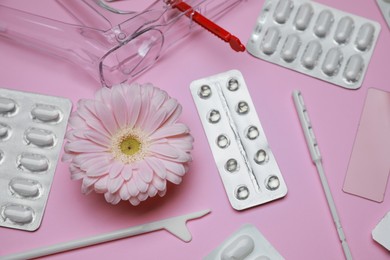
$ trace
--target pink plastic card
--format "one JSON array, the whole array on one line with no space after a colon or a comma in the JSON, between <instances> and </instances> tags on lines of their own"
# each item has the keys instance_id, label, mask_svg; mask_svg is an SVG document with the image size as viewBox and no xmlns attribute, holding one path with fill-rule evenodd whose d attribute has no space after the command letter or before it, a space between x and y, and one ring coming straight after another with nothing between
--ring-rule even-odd
<instances>
[{"instance_id":1,"label":"pink plastic card","mask_svg":"<svg viewBox=\"0 0 390 260\"><path fill-rule=\"evenodd\" d=\"M368 91L364 107L349 164L343 188L344 191L364 198L378 202L382 202L385 194L390 168L390 93L376 89L370 88Z\"/></svg>"}]
</instances>

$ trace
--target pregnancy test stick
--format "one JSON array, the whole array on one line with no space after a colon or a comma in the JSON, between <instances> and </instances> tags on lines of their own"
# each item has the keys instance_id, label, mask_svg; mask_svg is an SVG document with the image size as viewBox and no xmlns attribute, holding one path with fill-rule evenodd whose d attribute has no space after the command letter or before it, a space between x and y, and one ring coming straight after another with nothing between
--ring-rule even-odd
<instances>
[{"instance_id":1,"label":"pregnancy test stick","mask_svg":"<svg viewBox=\"0 0 390 260\"><path fill-rule=\"evenodd\" d=\"M202 217L210 212L210 209L201 211L180 216L170 218L136 226L125 229L81 239L53 245L36 249L30 251L4 256L0 256L0 260L21 259L30 259L67 251L98 244L128 237L164 229L185 242L191 242L192 237L186 225L186 221Z\"/></svg>"},{"instance_id":2,"label":"pregnancy test stick","mask_svg":"<svg viewBox=\"0 0 390 260\"><path fill-rule=\"evenodd\" d=\"M338 214L336 208L325 174L322 163L322 159L314 133L312 127L305 104L304 103L302 95L300 91L295 90L293 93L293 98L295 105L305 137L313 162L316 166L323 188L332 217L341 242L344 253L347 260L351 260L352 256L344 234Z\"/></svg>"}]
</instances>

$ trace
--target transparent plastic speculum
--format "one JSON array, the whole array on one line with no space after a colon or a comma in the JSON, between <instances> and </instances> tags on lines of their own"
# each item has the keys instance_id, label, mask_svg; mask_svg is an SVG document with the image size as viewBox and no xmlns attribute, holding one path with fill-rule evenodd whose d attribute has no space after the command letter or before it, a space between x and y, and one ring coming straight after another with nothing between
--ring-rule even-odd
<instances>
[{"instance_id":1,"label":"transparent plastic speculum","mask_svg":"<svg viewBox=\"0 0 390 260\"><path fill-rule=\"evenodd\" d=\"M152 1L120 1L120 5L116 6L114 1L94 0L83 0L77 1L55 0L78 21L73 24L51 19L8 7L0 4L0 36L36 50L62 58L75 64L101 82L103 86L111 86L126 81L130 81L152 66L162 54L171 47L180 42L186 36L199 27L191 20L191 13L195 10L211 19L216 19L243 0L192 0L184 1L193 8L187 11L180 11L174 7L177 1L158 0Z\"/></svg>"}]
</instances>

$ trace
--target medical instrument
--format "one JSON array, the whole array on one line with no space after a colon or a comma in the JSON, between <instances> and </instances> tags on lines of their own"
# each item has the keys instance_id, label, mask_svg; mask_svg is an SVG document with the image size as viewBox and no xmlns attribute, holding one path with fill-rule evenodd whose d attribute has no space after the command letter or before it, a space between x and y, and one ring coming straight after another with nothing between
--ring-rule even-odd
<instances>
[{"instance_id":1,"label":"medical instrument","mask_svg":"<svg viewBox=\"0 0 390 260\"><path fill-rule=\"evenodd\" d=\"M9 39L38 51L51 54L71 62L88 72L104 86L108 87L126 81L130 81L151 67L161 55L197 28L194 24L199 23L222 39L231 43L233 47L239 45L234 37L228 35L216 33L213 23L205 21L203 15L213 18L217 18L224 14L243 0L189 0L185 2L168 0L156 0L142 11L125 11L114 8L103 0L84 0L76 1L58 0L56 1L78 20L80 24L71 24L47 18L0 5L0 36ZM133 1L132 5L137 5Z\"/></svg>"},{"instance_id":2,"label":"medical instrument","mask_svg":"<svg viewBox=\"0 0 390 260\"><path fill-rule=\"evenodd\" d=\"M103 243L151 232L164 229L185 242L190 242L192 238L191 234L186 226L186 222L190 220L202 217L210 213L210 210L205 210L197 212L161 220L136 226L125 229L115 231L110 233L102 234L90 237L68 242L53 245L24 252L0 257L1 260L20 259L28 259L40 257L58 253L81 248L89 246Z\"/></svg>"},{"instance_id":3,"label":"medical instrument","mask_svg":"<svg viewBox=\"0 0 390 260\"><path fill-rule=\"evenodd\" d=\"M293 98L296 110L298 114L303 132L304 132L305 137L313 162L316 166L326 198L337 232L342 245L346 260L351 260L352 256L348 245L346 239L337 211L331 192L331 191L326 178L322 163L322 157L318 148L318 144L314 134L310 120L308 114L301 92L296 89L293 93Z\"/></svg>"}]
</instances>

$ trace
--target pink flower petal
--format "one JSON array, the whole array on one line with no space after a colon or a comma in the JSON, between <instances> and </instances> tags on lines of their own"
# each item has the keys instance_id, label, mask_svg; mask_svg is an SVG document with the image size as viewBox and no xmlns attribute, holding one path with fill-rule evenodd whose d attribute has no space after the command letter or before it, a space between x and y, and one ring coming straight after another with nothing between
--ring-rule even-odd
<instances>
[{"instance_id":1,"label":"pink flower petal","mask_svg":"<svg viewBox=\"0 0 390 260\"><path fill-rule=\"evenodd\" d=\"M167 139L168 143L178 149L186 151L191 151L193 148L193 144L194 140L192 136L188 134L189 135L181 136L179 137L181 138L171 138Z\"/></svg>"},{"instance_id":2,"label":"pink flower petal","mask_svg":"<svg viewBox=\"0 0 390 260\"><path fill-rule=\"evenodd\" d=\"M79 152L81 153L86 152L84 153L93 152L103 152L107 151L107 147L103 147L92 142L85 140L80 140L78 141L74 141L70 143L66 143L66 145L65 145L67 150L73 152Z\"/></svg>"},{"instance_id":3,"label":"pink flower petal","mask_svg":"<svg viewBox=\"0 0 390 260\"><path fill-rule=\"evenodd\" d=\"M163 105L168 98L168 95L166 91L160 90L162 91L155 91L154 94L153 98L154 100L153 104L156 110L159 110Z\"/></svg>"},{"instance_id":4,"label":"pink flower petal","mask_svg":"<svg viewBox=\"0 0 390 260\"><path fill-rule=\"evenodd\" d=\"M124 167L124 164L120 162L116 161L114 161L111 166L111 169L109 171L109 175L111 179L116 178L122 171Z\"/></svg>"},{"instance_id":5,"label":"pink flower petal","mask_svg":"<svg viewBox=\"0 0 390 260\"><path fill-rule=\"evenodd\" d=\"M98 132L90 130L86 131L82 131L84 132L85 139L86 138L91 141L104 147L109 147L111 142L111 141L107 136L103 135Z\"/></svg>"},{"instance_id":6,"label":"pink flower petal","mask_svg":"<svg viewBox=\"0 0 390 260\"><path fill-rule=\"evenodd\" d=\"M159 191L164 191L166 188L166 181L167 180L163 179L156 177L155 179L154 177L151 184Z\"/></svg>"},{"instance_id":7,"label":"pink flower petal","mask_svg":"<svg viewBox=\"0 0 390 260\"><path fill-rule=\"evenodd\" d=\"M141 104L140 93L135 92L134 95L135 96L130 96L128 100L128 112L127 127L132 128L133 128L139 116L141 108Z\"/></svg>"},{"instance_id":8,"label":"pink flower petal","mask_svg":"<svg viewBox=\"0 0 390 260\"><path fill-rule=\"evenodd\" d=\"M98 118L101 120L102 124L107 130L111 135L115 134L118 128L118 126L116 122L113 114L109 108L105 104L98 101L95 101L95 109L97 113Z\"/></svg>"},{"instance_id":9,"label":"pink flower petal","mask_svg":"<svg viewBox=\"0 0 390 260\"><path fill-rule=\"evenodd\" d=\"M125 185L121 186L121 187L119 191L119 195L122 200L128 200L130 197L130 193L128 191L126 186Z\"/></svg>"},{"instance_id":10,"label":"pink flower petal","mask_svg":"<svg viewBox=\"0 0 390 260\"><path fill-rule=\"evenodd\" d=\"M149 196L150 197L154 197L157 193L158 191L155 187L151 185L152 186L149 186L148 192L147 192Z\"/></svg>"},{"instance_id":11,"label":"pink flower petal","mask_svg":"<svg viewBox=\"0 0 390 260\"><path fill-rule=\"evenodd\" d=\"M103 103L109 107L111 106L111 93L112 89L106 88L101 88L96 92L95 97L95 99L98 100Z\"/></svg>"},{"instance_id":12,"label":"pink flower petal","mask_svg":"<svg viewBox=\"0 0 390 260\"><path fill-rule=\"evenodd\" d=\"M113 90L112 88L111 103L114 115L118 125L120 128L124 127L127 123L127 105L123 95L123 93L120 88L114 88Z\"/></svg>"},{"instance_id":13,"label":"pink flower petal","mask_svg":"<svg viewBox=\"0 0 390 260\"><path fill-rule=\"evenodd\" d=\"M130 203L134 206L136 206L140 204L140 202L137 198L133 197L132 196L129 200Z\"/></svg>"},{"instance_id":14,"label":"pink flower petal","mask_svg":"<svg viewBox=\"0 0 390 260\"><path fill-rule=\"evenodd\" d=\"M171 182L178 185L179 184L182 182L182 178L181 177L176 175L169 171L167 171L167 175L166 179Z\"/></svg>"},{"instance_id":15,"label":"pink flower petal","mask_svg":"<svg viewBox=\"0 0 390 260\"><path fill-rule=\"evenodd\" d=\"M139 195L138 193L137 199L141 201L144 201L149 197L147 193L140 193Z\"/></svg>"},{"instance_id":16,"label":"pink flower petal","mask_svg":"<svg viewBox=\"0 0 390 260\"><path fill-rule=\"evenodd\" d=\"M163 110L160 110L153 114L152 114L150 119L145 122L143 130L147 133L151 133L150 134L156 131L162 124L165 120L166 118L167 112Z\"/></svg>"},{"instance_id":17,"label":"pink flower petal","mask_svg":"<svg viewBox=\"0 0 390 260\"><path fill-rule=\"evenodd\" d=\"M115 201L116 197L116 195L109 192L105 192L107 193L104 193L104 196L107 202L111 204L115 204L113 202Z\"/></svg>"},{"instance_id":18,"label":"pink flower petal","mask_svg":"<svg viewBox=\"0 0 390 260\"><path fill-rule=\"evenodd\" d=\"M86 186L86 187L93 186L98 180L98 178L93 178L86 176L83 179L82 184Z\"/></svg>"},{"instance_id":19,"label":"pink flower petal","mask_svg":"<svg viewBox=\"0 0 390 260\"><path fill-rule=\"evenodd\" d=\"M133 176L134 182L138 190L143 193L147 191L149 185L145 182L142 179L139 175L139 172Z\"/></svg>"},{"instance_id":20,"label":"pink flower petal","mask_svg":"<svg viewBox=\"0 0 390 260\"><path fill-rule=\"evenodd\" d=\"M124 180L128 181L132 178L133 174L133 169L131 165L125 165L123 169L122 170L121 175Z\"/></svg>"},{"instance_id":21,"label":"pink flower petal","mask_svg":"<svg viewBox=\"0 0 390 260\"><path fill-rule=\"evenodd\" d=\"M96 192L100 193L104 193L108 191L107 185L109 177L108 176L107 174L106 176L105 176L101 178L99 178L99 180L95 183L94 187Z\"/></svg>"},{"instance_id":22,"label":"pink flower petal","mask_svg":"<svg viewBox=\"0 0 390 260\"><path fill-rule=\"evenodd\" d=\"M152 181L153 177L153 171L145 161L138 163L139 169L138 175L144 182L149 183Z\"/></svg>"},{"instance_id":23,"label":"pink flower petal","mask_svg":"<svg viewBox=\"0 0 390 260\"><path fill-rule=\"evenodd\" d=\"M68 121L70 127L74 129L86 128L87 126L87 125L83 119L79 117L77 113L75 111L70 117Z\"/></svg>"},{"instance_id":24,"label":"pink flower petal","mask_svg":"<svg viewBox=\"0 0 390 260\"><path fill-rule=\"evenodd\" d=\"M104 164L106 165L102 164L100 165L96 165L89 167L86 171L86 175L90 177L99 177L105 175L107 175L110 169L110 165Z\"/></svg>"},{"instance_id":25,"label":"pink flower petal","mask_svg":"<svg viewBox=\"0 0 390 260\"><path fill-rule=\"evenodd\" d=\"M162 179L165 179L166 175L166 170L164 166L160 161L161 160L154 158L156 157L145 157L144 160L150 167L154 172L154 173Z\"/></svg>"},{"instance_id":26,"label":"pink flower petal","mask_svg":"<svg viewBox=\"0 0 390 260\"><path fill-rule=\"evenodd\" d=\"M179 157L180 155L179 151L173 147L169 145L165 144L152 144L149 148L150 151L154 153L159 154L165 157L174 158L174 159Z\"/></svg>"},{"instance_id":27,"label":"pink flower petal","mask_svg":"<svg viewBox=\"0 0 390 260\"><path fill-rule=\"evenodd\" d=\"M116 193L120 188L123 185L124 181L122 177L120 175L119 177L112 179L110 178L107 183L108 191L112 193Z\"/></svg>"},{"instance_id":28,"label":"pink flower petal","mask_svg":"<svg viewBox=\"0 0 390 260\"><path fill-rule=\"evenodd\" d=\"M176 108L173 111L169 117L166 121L165 124L167 124L167 125L176 123L180 116L182 112L182 106L178 104Z\"/></svg>"},{"instance_id":29,"label":"pink flower petal","mask_svg":"<svg viewBox=\"0 0 390 260\"><path fill-rule=\"evenodd\" d=\"M144 88L142 88L141 95L141 107L137 122L136 122L135 126L140 128L143 129L145 121L149 119L150 105L151 101L147 91L144 90Z\"/></svg>"},{"instance_id":30,"label":"pink flower petal","mask_svg":"<svg viewBox=\"0 0 390 260\"><path fill-rule=\"evenodd\" d=\"M137 196L139 193L139 191L135 183L134 179L132 179L126 183L127 188L129 192L132 197Z\"/></svg>"},{"instance_id":31,"label":"pink flower petal","mask_svg":"<svg viewBox=\"0 0 390 260\"><path fill-rule=\"evenodd\" d=\"M81 154L74 157L73 162L76 166L77 165L84 171L92 167L103 167L110 164L110 162L105 155L98 155L94 156L90 154Z\"/></svg>"},{"instance_id":32,"label":"pink flower petal","mask_svg":"<svg viewBox=\"0 0 390 260\"><path fill-rule=\"evenodd\" d=\"M93 187L91 186L87 186L83 184L82 184L81 188L81 192L86 195L87 195L93 191Z\"/></svg>"},{"instance_id":33,"label":"pink flower petal","mask_svg":"<svg viewBox=\"0 0 390 260\"><path fill-rule=\"evenodd\" d=\"M165 126L155 131L150 137L152 140L156 140L162 138L174 136L184 134L189 132L189 130L187 126L183 124L179 123L177 123L177 124Z\"/></svg>"},{"instance_id":34,"label":"pink flower petal","mask_svg":"<svg viewBox=\"0 0 390 260\"><path fill-rule=\"evenodd\" d=\"M165 195L167 191L166 188L165 190L159 191L158 190L158 195L161 197L165 196Z\"/></svg>"},{"instance_id":35,"label":"pink flower petal","mask_svg":"<svg viewBox=\"0 0 390 260\"><path fill-rule=\"evenodd\" d=\"M161 160L162 164L163 163L167 170L172 172L179 176L183 176L186 172L186 170L183 164L166 160Z\"/></svg>"}]
</instances>

